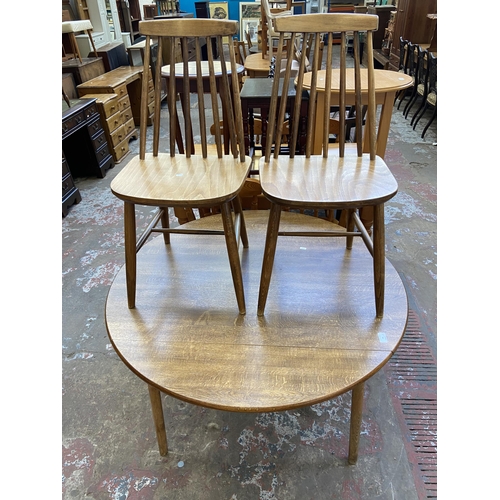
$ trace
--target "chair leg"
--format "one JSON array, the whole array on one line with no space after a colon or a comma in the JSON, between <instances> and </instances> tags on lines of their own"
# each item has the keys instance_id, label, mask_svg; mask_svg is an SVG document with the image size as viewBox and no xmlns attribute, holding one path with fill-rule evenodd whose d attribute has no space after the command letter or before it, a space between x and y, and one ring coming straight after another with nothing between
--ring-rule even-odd
<instances>
[{"instance_id":1,"label":"chair leg","mask_svg":"<svg viewBox=\"0 0 500 500\"><path fill-rule=\"evenodd\" d=\"M422 101L419 107L412 118L410 125L413 126L414 124L415 119L416 119L421 111L424 107L426 102L426 99L422 97ZM414 127L413 128L414 130Z\"/></svg>"},{"instance_id":2,"label":"chair leg","mask_svg":"<svg viewBox=\"0 0 500 500\"><path fill-rule=\"evenodd\" d=\"M161 222L162 228L168 229L170 227L168 207L160 207L160 208L163 212L161 216ZM163 234L164 241L165 245L170 244L170 234L165 232Z\"/></svg>"},{"instance_id":3,"label":"chair leg","mask_svg":"<svg viewBox=\"0 0 500 500\"><path fill-rule=\"evenodd\" d=\"M375 295L376 316L380 318L383 316L384 306L385 282L385 235L384 212L384 204L374 206L373 237L374 283Z\"/></svg>"},{"instance_id":4,"label":"chair leg","mask_svg":"<svg viewBox=\"0 0 500 500\"><path fill-rule=\"evenodd\" d=\"M425 101L424 106L421 111L419 116L417 118L413 126L413 130L415 130L416 126L424 114L427 109L428 105L427 106L427 101Z\"/></svg>"},{"instance_id":5,"label":"chair leg","mask_svg":"<svg viewBox=\"0 0 500 500\"><path fill-rule=\"evenodd\" d=\"M244 215L240 199L238 195L233 201L233 206L235 213L235 215L239 216L240 222L240 236L244 248L248 248L249 245Z\"/></svg>"},{"instance_id":6,"label":"chair leg","mask_svg":"<svg viewBox=\"0 0 500 500\"><path fill-rule=\"evenodd\" d=\"M417 93L415 93L410 99L404 109L403 114L405 118L406 120L411 109L417 100L419 94Z\"/></svg>"},{"instance_id":7,"label":"chair leg","mask_svg":"<svg viewBox=\"0 0 500 500\"><path fill-rule=\"evenodd\" d=\"M263 316L267 298L271 277L277 243L281 212L281 206L273 203L271 206L270 211L265 244L259 292L258 304L258 308L257 312L258 316Z\"/></svg>"},{"instance_id":8,"label":"chair leg","mask_svg":"<svg viewBox=\"0 0 500 500\"><path fill-rule=\"evenodd\" d=\"M354 213L354 209L347 209L346 212L347 212L346 231L349 232L353 232L354 230L354 219L353 215ZM353 245L353 241L354 237L349 235L346 239L346 249L351 250Z\"/></svg>"},{"instance_id":9,"label":"chair leg","mask_svg":"<svg viewBox=\"0 0 500 500\"><path fill-rule=\"evenodd\" d=\"M124 202L124 227L125 249L125 257L126 277L127 291L128 307L131 309L135 308L136 284L136 256L137 252L136 247L136 232L135 209L134 203Z\"/></svg>"},{"instance_id":10,"label":"chair leg","mask_svg":"<svg viewBox=\"0 0 500 500\"><path fill-rule=\"evenodd\" d=\"M161 456L165 456L168 452L168 448L166 432L165 428L164 417L161 399L161 393L157 388L152 386L148 384L148 386L151 404L157 439L160 453Z\"/></svg>"},{"instance_id":11,"label":"chair leg","mask_svg":"<svg viewBox=\"0 0 500 500\"><path fill-rule=\"evenodd\" d=\"M426 132L428 128L434 120L437 114L437 107L434 107L434 111L430 119L426 125L422 133L421 138L424 138Z\"/></svg>"},{"instance_id":12,"label":"chair leg","mask_svg":"<svg viewBox=\"0 0 500 500\"><path fill-rule=\"evenodd\" d=\"M226 243L230 265L236 296L238 306L240 314L244 315L246 312L241 265L239 256L238 245L236 238L232 213L230 207L230 202L221 205L221 213L224 229Z\"/></svg>"},{"instance_id":13,"label":"chair leg","mask_svg":"<svg viewBox=\"0 0 500 500\"><path fill-rule=\"evenodd\" d=\"M351 466L357 463L362 416L364 393L364 383L362 382L354 387L352 390L351 415L350 426L349 449L348 462Z\"/></svg>"}]
</instances>

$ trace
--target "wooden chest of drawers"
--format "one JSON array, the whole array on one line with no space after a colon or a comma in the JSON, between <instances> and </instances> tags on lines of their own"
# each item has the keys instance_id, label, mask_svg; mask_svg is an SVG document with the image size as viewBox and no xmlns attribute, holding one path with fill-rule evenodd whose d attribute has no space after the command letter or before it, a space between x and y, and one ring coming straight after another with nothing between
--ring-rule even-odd
<instances>
[{"instance_id":1,"label":"wooden chest of drawers","mask_svg":"<svg viewBox=\"0 0 500 500\"><path fill-rule=\"evenodd\" d=\"M131 109L129 97L124 84L124 88L118 88L119 94L86 94L85 98L95 98L96 102L101 118L101 122L109 144L114 161L118 163L129 153L129 141L132 137L137 139L138 135L135 125Z\"/></svg>"}]
</instances>

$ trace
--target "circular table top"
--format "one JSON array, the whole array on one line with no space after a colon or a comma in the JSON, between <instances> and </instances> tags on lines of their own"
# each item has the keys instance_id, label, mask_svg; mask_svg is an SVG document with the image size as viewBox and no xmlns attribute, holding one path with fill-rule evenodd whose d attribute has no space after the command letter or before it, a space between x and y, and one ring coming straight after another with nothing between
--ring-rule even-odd
<instances>
[{"instance_id":1,"label":"circular table top","mask_svg":"<svg viewBox=\"0 0 500 500\"><path fill-rule=\"evenodd\" d=\"M413 81L412 77L406 74L387 70L374 70L375 80L375 89L376 93L385 93L404 89L413 85ZM347 85L346 92L354 92L354 69L349 67L346 71L346 81ZM340 69L336 68L332 70L331 87L333 91L338 90L340 86ZM321 92L325 90L326 78L326 70L318 70L317 90ZM368 88L367 80L368 70L364 68L361 71L362 90ZM306 89L310 88L311 84L312 72L304 74L303 84Z\"/></svg>"},{"instance_id":2,"label":"circular table top","mask_svg":"<svg viewBox=\"0 0 500 500\"><path fill-rule=\"evenodd\" d=\"M270 59L266 56L263 58L261 51L257 53L249 54L245 59L244 64L245 68L249 70L260 71L269 71L270 63Z\"/></svg>"},{"instance_id":3,"label":"circular table top","mask_svg":"<svg viewBox=\"0 0 500 500\"><path fill-rule=\"evenodd\" d=\"M249 239L249 249L240 249L248 314L239 316L223 236L171 235L171 244L166 246L161 235L147 243L138 254L136 309L128 309L124 267L117 275L110 289L106 305L106 322L110 338L116 351L128 367L146 382L175 397L198 405L232 411L274 411L306 406L330 399L347 391L372 376L388 361L400 342L406 325L408 307L405 289L398 274L390 263L386 262L385 316L381 319L375 317L372 258L358 238L350 251L346 251L344 238L279 237L265 317L257 317L256 308L268 211L245 211L245 217ZM314 217L283 212L281 229L304 228L331 228L333 224ZM180 226L186 228L222 226L218 216L211 216Z\"/></svg>"},{"instance_id":4,"label":"circular table top","mask_svg":"<svg viewBox=\"0 0 500 500\"><path fill-rule=\"evenodd\" d=\"M196 65L196 61L188 61L188 70L190 78L195 78L197 74ZM175 76L180 78L184 78L184 63L180 62L175 64ZM202 77L208 77L210 74L209 61L201 61ZM222 66L220 61L214 61L214 76L222 76ZM170 77L170 65L166 65L161 68L161 72L162 76L166 77ZM245 69L243 65L237 64L237 73L242 73ZM231 63L226 61L226 69L228 74L231 74Z\"/></svg>"}]
</instances>

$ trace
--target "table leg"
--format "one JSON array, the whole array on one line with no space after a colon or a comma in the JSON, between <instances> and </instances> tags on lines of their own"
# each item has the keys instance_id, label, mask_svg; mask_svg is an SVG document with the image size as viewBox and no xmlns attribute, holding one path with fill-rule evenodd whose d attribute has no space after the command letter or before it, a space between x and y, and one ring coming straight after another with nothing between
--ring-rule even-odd
<instances>
[{"instance_id":1,"label":"table leg","mask_svg":"<svg viewBox=\"0 0 500 500\"><path fill-rule=\"evenodd\" d=\"M161 395L160 391L156 388L150 385L148 385L149 392L151 403L158 444L161 457L168 454L168 448L166 432L165 428L164 417L161 399Z\"/></svg>"},{"instance_id":2,"label":"table leg","mask_svg":"<svg viewBox=\"0 0 500 500\"><path fill-rule=\"evenodd\" d=\"M352 465L356 464L358 456L358 451L362 418L364 391L364 383L360 383L352 389L351 415L350 428L349 448L348 463Z\"/></svg>"}]
</instances>

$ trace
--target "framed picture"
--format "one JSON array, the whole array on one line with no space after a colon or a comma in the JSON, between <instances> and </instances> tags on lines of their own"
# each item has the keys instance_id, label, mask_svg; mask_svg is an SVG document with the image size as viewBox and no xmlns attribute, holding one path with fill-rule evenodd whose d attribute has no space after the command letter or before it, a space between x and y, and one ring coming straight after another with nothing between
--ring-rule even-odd
<instances>
[{"instance_id":1,"label":"framed picture","mask_svg":"<svg viewBox=\"0 0 500 500\"><path fill-rule=\"evenodd\" d=\"M258 28L261 17L261 3L257 0L252 2L239 2L240 39L242 41L246 41L246 33L249 33L251 41L256 44L258 43Z\"/></svg>"},{"instance_id":2,"label":"framed picture","mask_svg":"<svg viewBox=\"0 0 500 500\"><path fill-rule=\"evenodd\" d=\"M210 18L215 19L229 19L228 2L209 2L209 8Z\"/></svg>"},{"instance_id":3,"label":"framed picture","mask_svg":"<svg viewBox=\"0 0 500 500\"><path fill-rule=\"evenodd\" d=\"M210 18L215 19L229 19L229 15L228 2L209 2L209 10ZM228 37L223 37L223 43L228 43Z\"/></svg>"}]
</instances>

